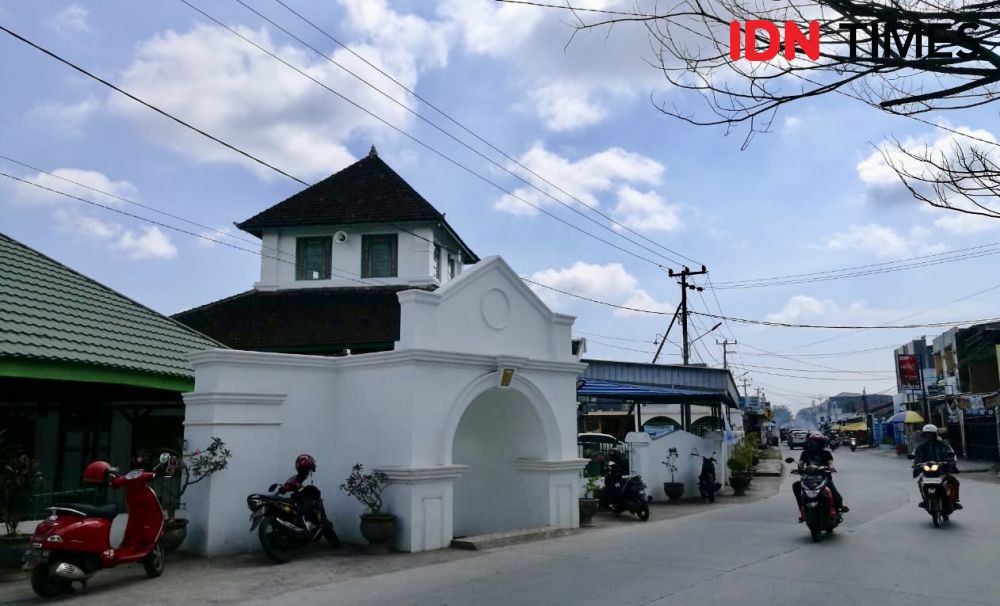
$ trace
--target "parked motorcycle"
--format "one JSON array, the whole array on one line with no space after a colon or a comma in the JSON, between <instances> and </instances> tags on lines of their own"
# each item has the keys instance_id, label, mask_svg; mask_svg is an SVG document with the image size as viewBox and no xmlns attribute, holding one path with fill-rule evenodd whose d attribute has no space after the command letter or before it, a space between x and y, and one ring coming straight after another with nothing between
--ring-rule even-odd
<instances>
[{"instance_id":1,"label":"parked motorcycle","mask_svg":"<svg viewBox=\"0 0 1000 606\"><path fill-rule=\"evenodd\" d=\"M913 466L917 472L918 484L925 503L927 512L931 515L934 526L939 528L942 521L947 522L955 510L953 489L947 481L948 464L930 461Z\"/></svg>"},{"instance_id":2,"label":"parked motorcycle","mask_svg":"<svg viewBox=\"0 0 1000 606\"><path fill-rule=\"evenodd\" d=\"M716 494L720 491L722 487L721 483L717 483L715 451L710 458L701 455L696 451L692 454L702 457L702 465L701 472L699 476L699 490L701 497L711 503L714 503Z\"/></svg>"},{"instance_id":3,"label":"parked motorcycle","mask_svg":"<svg viewBox=\"0 0 1000 606\"><path fill-rule=\"evenodd\" d=\"M834 505L833 494L828 485L833 470L826 467L810 465L801 468L790 472L800 476L801 488L802 510L800 514L808 527L813 541L818 542L824 532L831 535L834 530L842 521L842 515ZM785 463L795 463L794 459L788 458Z\"/></svg>"},{"instance_id":4,"label":"parked motorcycle","mask_svg":"<svg viewBox=\"0 0 1000 606\"><path fill-rule=\"evenodd\" d=\"M251 532L256 530L262 548L266 556L274 563L284 563L290 560L292 551L323 537L333 549L339 547L340 541L325 511L320 490L313 485L309 485L299 488L287 496L278 493L281 486L275 483L268 488L269 494L252 494L247 497L247 505L251 512Z\"/></svg>"},{"instance_id":5,"label":"parked motorcycle","mask_svg":"<svg viewBox=\"0 0 1000 606\"><path fill-rule=\"evenodd\" d=\"M122 542L117 549L110 547L110 534L112 523L118 512L117 505L54 504L46 509L49 516L36 527L23 560L31 570L31 584L34 591L43 598L51 598L73 591L72 582L80 582L85 588L88 580L99 570L129 563L142 563L148 577L155 578L163 573L165 565L165 552L160 540L163 533L164 516L159 500L149 484L156 476L172 474L177 461L165 453L151 473L137 468L120 477L118 469L103 461L95 461L85 468L83 478L85 482L125 489L128 521Z\"/></svg>"},{"instance_id":6,"label":"parked motorcycle","mask_svg":"<svg viewBox=\"0 0 1000 606\"><path fill-rule=\"evenodd\" d=\"M649 503L653 498L646 495L646 486L639 475L625 476L618 465L611 462L604 483L605 487L603 495L607 509L616 514L620 514L626 511L636 515L640 520L645 521L649 519Z\"/></svg>"},{"instance_id":7,"label":"parked motorcycle","mask_svg":"<svg viewBox=\"0 0 1000 606\"><path fill-rule=\"evenodd\" d=\"M852 452L856 451L857 445L857 441L856 437L850 437L849 440L849 445L850 449Z\"/></svg>"}]
</instances>

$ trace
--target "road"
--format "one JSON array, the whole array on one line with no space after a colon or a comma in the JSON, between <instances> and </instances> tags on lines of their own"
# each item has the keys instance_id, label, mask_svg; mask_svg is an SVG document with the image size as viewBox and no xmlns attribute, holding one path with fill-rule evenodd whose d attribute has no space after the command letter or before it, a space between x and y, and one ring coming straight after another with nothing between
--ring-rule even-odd
<instances>
[{"instance_id":1,"label":"road","mask_svg":"<svg viewBox=\"0 0 1000 606\"><path fill-rule=\"evenodd\" d=\"M450 551L366 557L318 551L307 560L280 567L262 565L258 556L242 556L234 560L179 561L157 580L143 580L140 570L125 568L94 579L90 594L71 598L78 604L190 603L406 605L712 605L770 606L816 604L891 606L945 600L951 605L1000 604L1000 575L994 563L1000 532L1000 485L989 475L963 477L963 509L945 528L934 530L927 514L916 506L916 493L907 461L837 450L838 482L852 511L834 536L814 545L805 526L798 525L790 490L792 477L786 477L776 497L741 505L707 506L704 512L657 522L622 524L567 537L474 553ZM25 581L0 583L0 603L34 603Z\"/></svg>"},{"instance_id":2,"label":"road","mask_svg":"<svg viewBox=\"0 0 1000 606\"><path fill-rule=\"evenodd\" d=\"M684 518L496 550L482 557L307 589L282 595L270 604L531 605L727 605L908 605L946 599L950 605L1000 604L1000 577L994 559L1000 535L1000 511L994 505L1000 496L1000 487L991 482L963 481L963 501L968 506L945 528L934 530L926 513L919 508L907 463L863 452L837 451L838 484L852 510L846 522L830 539L813 545L805 527L797 524L790 490L792 478L786 478L777 497L744 506L734 506Z\"/></svg>"}]
</instances>

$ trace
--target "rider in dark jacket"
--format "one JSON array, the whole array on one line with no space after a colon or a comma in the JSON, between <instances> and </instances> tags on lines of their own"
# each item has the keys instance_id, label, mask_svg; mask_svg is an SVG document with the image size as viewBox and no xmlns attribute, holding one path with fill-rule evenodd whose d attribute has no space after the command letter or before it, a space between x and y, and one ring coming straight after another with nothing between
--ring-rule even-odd
<instances>
[{"instance_id":1,"label":"rider in dark jacket","mask_svg":"<svg viewBox=\"0 0 1000 606\"><path fill-rule=\"evenodd\" d=\"M822 434L814 431L808 437L799 461L799 467L801 468L811 464L821 467L833 468L833 454L826 448L827 438ZM835 508L845 513L850 509L844 505L842 496L835 486L831 474L827 484L832 493ZM801 515L802 508L801 487L801 481L796 481L793 485L793 492L800 511L800 523L805 520Z\"/></svg>"},{"instance_id":2,"label":"rider in dark jacket","mask_svg":"<svg viewBox=\"0 0 1000 606\"><path fill-rule=\"evenodd\" d=\"M951 484L954 497L954 509L962 509L963 505L959 501L959 481L952 474L955 468L955 453L951 446L945 441L939 438L938 428L932 424L927 424L922 429L924 441L915 448L914 455L914 468L913 473L915 478L920 475L918 465L930 461L947 464L949 473L945 476L945 480ZM920 507L926 507L926 503L923 499L923 490L921 489L921 498Z\"/></svg>"}]
</instances>

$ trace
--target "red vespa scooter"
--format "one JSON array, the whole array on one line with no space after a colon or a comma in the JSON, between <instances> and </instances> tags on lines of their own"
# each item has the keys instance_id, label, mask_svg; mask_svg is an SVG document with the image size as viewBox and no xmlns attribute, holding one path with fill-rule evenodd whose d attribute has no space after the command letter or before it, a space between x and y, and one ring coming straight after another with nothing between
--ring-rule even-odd
<instances>
[{"instance_id":1,"label":"red vespa scooter","mask_svg":"<svg viewBox=\"0 0 1000 606\"><path fill-rule=\"evenodd\" d=\"M169 455L163 454L153 473L137 469L119 477L118 469L103 461L95 461L86 467L83 474L85 482L125 489L128 520L121 545L116 549L110 546L111 523L118 513L116 505L55 504L46 509L50 515L36 527L24 559L27 567L32 570L31 579L32 588L41 597L50 598L72 591L72 582L81 582L85 589L87 580L99 570L127 563L141 562L150 578L161 576L165 565L165 555L161 540L164 518L160 502L148 483L160 474L169 475L176 463Z\"/></svg>"}]
</instances>

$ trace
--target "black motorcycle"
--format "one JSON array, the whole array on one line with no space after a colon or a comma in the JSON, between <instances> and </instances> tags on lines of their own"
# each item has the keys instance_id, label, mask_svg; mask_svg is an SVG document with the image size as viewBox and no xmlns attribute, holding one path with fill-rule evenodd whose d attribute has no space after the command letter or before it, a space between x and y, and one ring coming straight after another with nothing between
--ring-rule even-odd
<instances>
[{"instance_id":1,"label":"black motorcycle","mask_svg":"<svg viewBox=\"0 0 1000 606\"><path fill-rule=\"evenodd\" d=\"M257 531L261 546L267 557L275 563L284 563L290 560L291 552L323 537L333 549L339 547L340 540L325 512L320 490L313 485L301 487L287 496L278 493L279 484L272 484L268 490L270 494L252 494L247 497L247 505L251 511L251 532Z\"/></svg>"},{"instance_id":2,"label":"black motorcycle","mask_svg":"<svg viewBox=\"0 0 1000 606\"><path fill-rule=\"evenodd\" d=\"M857 441L856 437L850 437L848 441L849 441L849 445L852 452L856 451L857 445Z\"/></svg>"},{"instance_id":3,"label":"black motorcycle","mask_svg":"<svg viewBox=\"0 0 1000 606\"><path fill-rule=\"evenodd\" d=\"M649 502L652 498L646 495L646 487L640 475L624 476L619 465L609 464L609 469L605 479L605 486L603 494L605 508L616 514L620 514L626 511L636 515L640 520L645 521L649 519Z\"/></svg>"},{"instance_id":4,"label":"black motorcycle","mask_svg":"<svg viewBox=\"0 0 1000 606\"><path fill-rule=\"evenodd\" d=\"M722 489L722 484L717 482L715 452L713 452L711 457L702 456L702 465L701 472L699 476L699 490L701 497L711 503L714 503L716 494Z\"/></svg>"},{"instance_id":5,"label":"black motorcycle","mask_svg":"<svg viewBox=\"0 0 1000 606\"><path fill-rule=\"evenodd\" d=\"M918 481L925 507L935 527L940 527L942 522L947 522L955 510L948 486L947 475L950 469L950 464L930 461L914 465L914 475L918 477Z\"/></svg>"},{"instance_id":6,"label":"black motorcycle","mask_svg":"<svg viewBox=\"0 0 1000 606\"><path fill-rule=\"evenodd\" d=\"M834 530L843 520L841 512L835 508L832 489L828 486L833 469L813 465L809 465L802 468L792 470L791 473L800 476L801 487L802 515L814 542L819 542L823 532L831 535ZM786 463L795 463L794 459L788 458Z\"/></svg>"}]
</instances>

